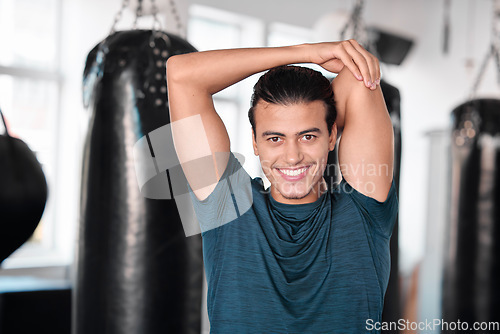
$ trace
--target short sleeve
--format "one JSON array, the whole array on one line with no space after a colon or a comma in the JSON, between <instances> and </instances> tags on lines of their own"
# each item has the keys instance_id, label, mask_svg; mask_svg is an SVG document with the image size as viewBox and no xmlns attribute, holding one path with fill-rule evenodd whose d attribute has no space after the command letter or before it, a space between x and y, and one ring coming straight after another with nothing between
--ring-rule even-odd
<instances>
[{"instance_id":1,"label":"short sleeve","mask_svg":"<svg viewBox=\"0 0 500 334\"><path fill-rule=\"evenodd\" d=\"M369 197L359 192L343 179L341 181L339 185L340 187L340 191L345 193L350 196L355 204L372 227L380 232L389 239L391 237L398 212L398 200L394 177L393 177L387 197L385 201L381 202L371 197Z\"/></svg>"},{"instance_id":2,"label":"short sleeve","mask_svg":"<svg viewBox=\"0 0 500 334\"><path fill-rule=\"evenodd\" d=\"M244 169L241 164L231 151L226 168L218 183L211 194L205 199L200 201L195 195L190 186L189 189L191 199L200 227L202 234L206 232L231 222L246 212L252 206L252 201L251 178Z\"/></svg>"}]
</instances>

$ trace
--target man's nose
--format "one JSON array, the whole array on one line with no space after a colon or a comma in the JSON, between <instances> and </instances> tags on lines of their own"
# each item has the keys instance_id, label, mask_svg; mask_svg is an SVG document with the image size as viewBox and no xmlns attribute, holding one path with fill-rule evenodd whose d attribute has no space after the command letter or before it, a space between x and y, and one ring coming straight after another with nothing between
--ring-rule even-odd
<instances>
[{"instance_id":1,"label":"man's nose","mask_svg":"<svg viewBox=\"0 0 500 334\"><path fill-rule=\"evenodd\" d=\"M295 165L301 162L303 158L303 156L299 143L298 143L294 141L288 141L285 146L285 159L287 163L291 165Z\"/></svg>"}]
</instances>

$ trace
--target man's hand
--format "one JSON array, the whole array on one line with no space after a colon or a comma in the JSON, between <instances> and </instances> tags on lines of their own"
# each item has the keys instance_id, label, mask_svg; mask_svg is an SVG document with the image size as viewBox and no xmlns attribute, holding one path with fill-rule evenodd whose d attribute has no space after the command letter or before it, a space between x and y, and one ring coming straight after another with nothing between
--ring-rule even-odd
<instances>
[{"instance_id":1,"label":"man's hand","mask_svg":"<svg viewBox=\"0 0 500 334\"><path fill-rule=\"evenodd\" d=\"M354 39L344 41L313 44L313 49L311 52L311 62L319 65L331 72L338 73L346 66L359 81L363 80L366 87L374 90L380 82L380 66L377 58L367 51Z\"/></svg>"}]
</instances>

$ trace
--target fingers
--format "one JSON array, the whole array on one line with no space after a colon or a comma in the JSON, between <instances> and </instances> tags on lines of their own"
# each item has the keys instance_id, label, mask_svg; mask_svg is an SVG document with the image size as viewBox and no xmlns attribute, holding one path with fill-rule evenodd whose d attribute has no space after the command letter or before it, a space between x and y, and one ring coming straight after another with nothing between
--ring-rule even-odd
<instances>
[{"instance_id":1,"label":"fingers","mask_svg":"<svg viewBox=\"0 0 500 334\"><path fill-rule=\"evenodd\" d=\"M379 62L377 58L367 51L355 40L350 40L350 42L356 50L364 56L367 61L369 65L371 82L372 82L374 86L378 85L380 82L380 66ZM374 89L376 87L371 87Z\"/></svg>"},{"instance_id":2,"label":"fingers","mask_svg":"<svg viewBox=\"0 0 500 334\"><path fill-rule=\"evenodd\" d=\"M344 48L339 48L337 57L342 61L345 66L349 69L358 80L363 80L363 78L367 72L367 68L366 63L360 60L360 56L359 52L355 51L352 46L344 45ZM357 56L355 52L359 54Z\"/></svg>"},{"instance_id":3,"label":"fingers","mask_svg":"<svg viewBox=\"0 0 500 334\"><path fill-rule=\"evenodd\" d=\"M351 39L346 41L341 42L341 44L352 60L360 71L365 84L369 88L373 90L380 82L380 66L377 58L367 51L355 40ZM361 80L358 76L357 79Z\"/></svg>"}]
</instances>

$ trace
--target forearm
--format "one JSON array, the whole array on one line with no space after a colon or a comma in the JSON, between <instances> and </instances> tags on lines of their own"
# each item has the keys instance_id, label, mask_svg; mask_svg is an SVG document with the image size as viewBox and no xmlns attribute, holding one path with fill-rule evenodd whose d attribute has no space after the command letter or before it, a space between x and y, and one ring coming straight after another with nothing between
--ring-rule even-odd
<instances>
[{"instance_id":1,"label":"forearm","mask_svg":"<svg viewBox=\"0 0 500 334\"><path fill-rule=\"evenodd\" d=\"M236 83L253 74L281 65L296 63L306 63L311 61L310 52L312 45L304 44L295 46L262 48L249 48L207 51L174 56L169 59L167 65L167 74L169 83L181 83L199 91L203 91L211 95Z\"/></svg>"}]
</instances>

